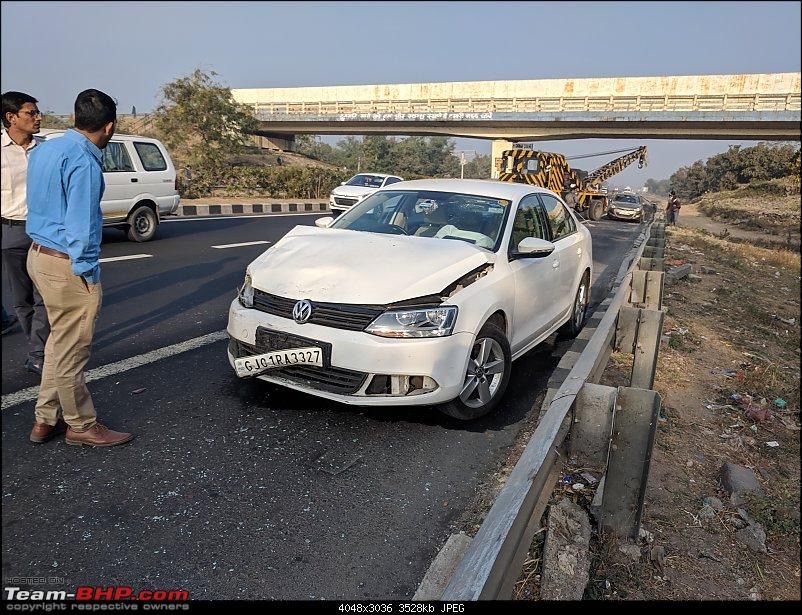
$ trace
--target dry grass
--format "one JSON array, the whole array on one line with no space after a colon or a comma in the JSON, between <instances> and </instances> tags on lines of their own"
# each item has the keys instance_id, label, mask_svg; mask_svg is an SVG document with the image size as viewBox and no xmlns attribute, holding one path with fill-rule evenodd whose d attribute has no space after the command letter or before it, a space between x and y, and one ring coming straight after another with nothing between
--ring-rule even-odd
<instances>
[{"instance_id":1,"label":"dry grass","mask_svg":"<svg viewBox=\"0 0 802 615\"><path fill-rule=\"evenodd\" d=\"M799 177L790 177L764 182L756 182L735 190L708 194L698 200L698 209L713 219L746 229L761 231L769 235L787 237L789 244L793 244L795 238L798 242L801 217L799 181Z\"/></svg>"},{"instance_id":2,"label":"dry grass","mask_svg":"<svg viewBox=\"0 0 802 615\"><path fill-rule=\"evenodd\" d=\"M802 259L798 252L780 249L772 249L741 243L734 243L726 238L718 237L699 229L679 227L672 227L671 231L672 237L676 243L682 242L699 249L714 251L717 257L727 259L733 258L753 262L762 261L769 265L799 273L802 265ZM736 268L738 268L738 261L736 260Z\"/></svg>"},{"instance_id":3,"label":"dry grass","mask_svg":"<svg viewBox=\"0 0 802 615\"><path fill-rule=\"evenodd\" d=\"M671 340L661 345L654 388L662 397L662 414L654 447L642 525L656 536L654 544L665 549L665 571L658 572L646 553L637 564L597 541L600 554L592 576L594 591L585 597L602 599L695 600L799 599L800 558L799 512L800 496L799 422L800 390L800 254L736 243L698 229L672 227L667 231L667 267L690 262L699 278L666 283L664 332ZM750 499L744 507L766 530L768 553L753 553L736 538L737 509L719 487L719 470L726 460L753 469L765 493ZM631 364L629 355L614 353L600 383L612 386L626 386ZM709 520L699 514L704 497L720 497L725 508ZM751 419L750 406L772 410L768 419ZM786 401L786 407L775 406L774 399ZM734 401L736 394L748 402Z\"/></svg>"}]
</instances>

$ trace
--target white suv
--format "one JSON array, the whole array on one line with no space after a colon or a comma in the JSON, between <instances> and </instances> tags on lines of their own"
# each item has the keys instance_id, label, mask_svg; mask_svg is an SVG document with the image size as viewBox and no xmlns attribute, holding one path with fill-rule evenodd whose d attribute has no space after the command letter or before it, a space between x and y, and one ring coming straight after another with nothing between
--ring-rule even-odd
<instances>
[{"instance_id":1,"label":"white suv","mask_svg":"<svg viewBox=\"0 0 802 615\"><path fill-rule=\"evenodd\" d=\"M103 151L103 166L105 186L101 204L105 226L111 226L123 229L131 241L142 242L152 239L162 216L176 213L179 205L176 170L165 147L159 140L140 136L119 134L114 136ZM37 136L46 139L57 138L64 134L65 130L43 129Z\"/></svg>"},{"instance_id":2,"label":"white suv","mask_svg":"<svg viewBox=\"0 0 802 615\"><path fill-rule=\"evenodd\" d=\"M354 176L347 181L342 183L331 192L329 205L332 212L341 213L348 210L354 205L380 188L403 181L402 177L377 173L361 173Z\"/></svg>"}]
</instances>

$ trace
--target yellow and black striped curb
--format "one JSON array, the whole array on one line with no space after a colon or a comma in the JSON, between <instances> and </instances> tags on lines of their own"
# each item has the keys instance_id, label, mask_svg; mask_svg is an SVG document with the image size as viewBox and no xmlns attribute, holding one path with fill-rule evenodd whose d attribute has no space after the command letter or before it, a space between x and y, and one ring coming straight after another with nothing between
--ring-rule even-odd
<instances>
[{"instance_id":1,"label":"yellow and black striped curb","mask_svg":"<svg viewBox=\"0 0 802 615\"><path fill-rule=\"evenodd\" d=\"M314 200L301 200L294 202L271 202L248 204L207 204L179 205L175 215L180 216L237 215L260 214L315 213L326 213L330 212L328 201Z\"/></svg>"}]
</instances>

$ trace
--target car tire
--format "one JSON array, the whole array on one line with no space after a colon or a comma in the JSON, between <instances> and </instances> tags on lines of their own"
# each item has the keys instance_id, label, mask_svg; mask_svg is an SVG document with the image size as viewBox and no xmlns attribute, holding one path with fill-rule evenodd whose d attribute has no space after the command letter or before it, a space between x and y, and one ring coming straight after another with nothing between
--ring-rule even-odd
<instances>
[{"instance_id":1,"label":"car tire","mask_svg":"<svg viewBox=\"0 0 802 615\"><path fill-rule=\"evenodd\" d=\"M136 242L145 242L151 240L155 234L158 222L155 212L149 207L145 205L140 205L129 215L127 235L129 240Z\"/></svg>"},{"instance_id":2,"label":"car tire","mask_svg":"<svg viewBox=\"0 0 802 615\"><path fill-rule=\"evenodd\" d=\"M589 208L589 218L594 221L600 220L604 214L604 206L602 201L598 199L595 199L591 201Z\"/></svg>"},{"instance_id":3,"label":"car tire","mask_svg":"<svg viewBox=\"0 0 802 615\"><path fill-rule=\"evenodd\" d=\"M440 411L453 418L463 421L470 421L489 414L498 406L509 382L512 364L510 345L504 332L494 324L486 323L479 332L472 347L461 394L453 400L439 407ZM484 357L477 361L483 353Z\"/></svg>"},{"instance_id":4,"label":"car tire","mask_svg":"<svg viewBox=\"0 0 802 615\"><path fill-rule=\"evenodd\" d=\"M587 271L583 276L578 288L572 308L571 316L567 322L560 328L558 333L561 338L568 339L575 338L581 331L586 321L589 298L589 282Z\"/></svg>"}]
</instances>

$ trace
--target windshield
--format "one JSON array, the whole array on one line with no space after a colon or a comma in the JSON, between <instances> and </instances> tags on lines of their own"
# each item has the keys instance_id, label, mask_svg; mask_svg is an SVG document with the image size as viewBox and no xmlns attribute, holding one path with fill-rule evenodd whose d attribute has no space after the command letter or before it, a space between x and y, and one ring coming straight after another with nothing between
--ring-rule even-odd
<instances>
[{"instance_id":1,"label":"windshield","mask_svg":"<svg viewBox=\"0 0 802 615\"><path fill-rule=\"evenodd\" d=\"M509 200L483 196L431 191L395 191L386 189L370 196L337 219L330 227L334 228L390 234L408 235L428 238L464 241L483 248L497 250L500 242L505 216L510 204Z\"/></svg>"},{"instance_id":2,"label":"windshield","mask_svg":"<svg viewBox=\"0 0 802 615\"><path fill-rule=\"evenodd\" d=\"M347 181L345 185L374 188L381 188L384 177L374 175L358 174Z\"/></svg>"},{"instance_id":3,"label":"windshield","mask_svg":"<svg viewBox=\"0 0 802 615\"><path fill-rule=\"evenodd\" d=\"M638 197L634 195L622 194L624 195L617 195L614 200L617 202L621 202L628 203L638 204Z\"/></svg>"}]
</instances>

